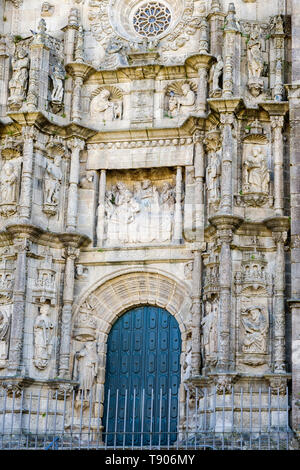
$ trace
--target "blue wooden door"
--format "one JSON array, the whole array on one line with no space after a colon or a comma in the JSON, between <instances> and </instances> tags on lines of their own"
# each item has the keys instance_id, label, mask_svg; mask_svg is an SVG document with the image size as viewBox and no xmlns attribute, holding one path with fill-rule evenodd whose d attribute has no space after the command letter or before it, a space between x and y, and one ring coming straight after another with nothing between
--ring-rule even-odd
<instances>
[{"instance_id":1,"label":"blue wooden door","mask_svg":"<svg viewBox=\"0 0 300 470\"><path fill-rule=\"evenodd\" d=\"M174 317L161 307L143 306L128 311L114 324L109 335L108 341L105 388L105 401L103 421L104 429L104 440L107 445L164 445L172 444L176 439L177 435L178 411L178 390L180 383L180 365L181 339L178 324Z\"/></svg>"}]
</instances>

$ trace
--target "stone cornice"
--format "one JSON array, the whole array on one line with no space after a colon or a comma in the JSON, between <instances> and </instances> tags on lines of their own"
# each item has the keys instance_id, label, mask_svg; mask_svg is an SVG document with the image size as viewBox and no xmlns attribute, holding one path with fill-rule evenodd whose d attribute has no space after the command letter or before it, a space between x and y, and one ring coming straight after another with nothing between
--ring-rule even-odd
<instances>
[{"instance_id":1,"label":"stone cornice","mask_svg":"<svg viewBox=\"0 0 300 470\"><path fill-rule=\"evenodd\" d=\"M242 218L231 215L227 215L225 214L223 215L217 215L210 218L209 217L209 222L215 227L219 230L229 229L234 231L236 229L242 224L243 220Z\"/></svg>"},{"instance_id":2,"label":"stone cornice","mask_svg":"<svg viewBox=\"0 0 300 470\"><path fill-rule=\"evenodd\" d=\"M274 232L282 232L287 231L290 227L290 221L288 217L273 217L264 220L264 223L268 228Z\"/></svg>"},{"instance_id":3,"label":"stone cornice","mask_svg":"<svg viewBox=\"0 0 300 470\"><path fill-rule=\"evenodd\" d=\"M244 106L244 104L242 98L238 97L235 97L231 98L209 98L207 101L213 110L219 113L238 113Z\"/></svg>"},{"instance_id":4,"label":"stone cornice","mask_svg":"<svg viewBox=\"0 0 300 470\"><path fill-rule=\"evenodd\" d=\"M264 109L264 110L268 112L270 116L284 116L288 110L289 109L289 105L288 101L277 102L275 101L265 101L258 104Z\"/></svg>"},{"instance_id":5,"label":"stone cornice","mask_svg":"<svg viewBox=\"0 0 300 470\"><path fill-rule=\"evenodd\" d=\"M78 247L82 246L86 246L92 241L86 235L77 233L57 233L46 231L40 227L29 224L14 224L6 226L6 230L0 232L0 244L1 241L13 243L13 240L23 238L29 239L34 242L37 243L47 244L51 246L55 246L61 248L70 245Z\"/></svg>"}]
</instances>

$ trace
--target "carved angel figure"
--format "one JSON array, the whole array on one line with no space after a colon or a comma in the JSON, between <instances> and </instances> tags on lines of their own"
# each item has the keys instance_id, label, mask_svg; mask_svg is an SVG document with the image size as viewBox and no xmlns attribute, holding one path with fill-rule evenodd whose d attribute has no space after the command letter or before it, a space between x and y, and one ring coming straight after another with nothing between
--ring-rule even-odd
<instances>
[{"instance_id":1,"label":"carved angel figure","mask_svg":"<svg viewBox=\"0 0 300 470\"><path fill-rule=\"evenodd\" d=\"M266 338L268 326L266 318L261 307L252 307L241 312L242 318L242 323L245 330L245 334L243 342L243 352L248 353L265 353L267 345L266 344Z\"/></svg>"},{"instance_id":2,"label":"carved angel figure","mask_svg":"<svg viewBox=\"0 0 300 470\"><path fill-rule=\"evenodd\" d=\"M96 348L96 344L93 340L85 343L82 349L75 354L76 364L76 376L80 384L79 389L83 394L83 398L86 399L89 397L97 375L98 360Z\"/></svg>"},{"instance_id":3,"label":"carved angel figure","mask_svg":"<svg viewBox=\"0 0 300 470\"><path fill-rule=\"evenodd\" d=\"M17 192L18 172L13 163L9 161L9 162L5 163L2 169L0 179L0 184L1 204L13 204L17 202Z\"/></svg>"},{"instance_id":4,"label":"carved angel figure","mask_svg":"<svg viewBox=\"0 0 300 470\"><path fill-rule=\"evenodd\" d=\"M44 369L48 364L50 354L50 350L51 330L53 329L54 325L49 318L49 311L50 307L49 304L45 304L40 307L40 311L35 321L34 326L34 365L39 369Z\"/></svg>"},{"instance_id":5,"label":"carved angel figure","mask_svg":"<svg viewBox=\"0 0 300 470\"><path fill-rule=\"evenodd\" d=\"M66 74L64 67L60 62L57 62L54 66L52 72L51 77L53 84L53 89L51 97L52 102L57 104L61 104L63 100L64 88L64 81Z\"/></svg>"},{"instance_id":6,"label":"carved angel figure","mask_svg":"<svg viewBox=\"0 0 300 470\"><path fill-rule=\"evenodd\" d=\"M15 55L12 60L12 77L9 82L10 97L9 97L8 101L10 105L14 105L20 107L26 97L28 81L28 77L29 59L27 56L27 52L24 48L20 48L16 50Z\"/></svg>"}]
</instances>

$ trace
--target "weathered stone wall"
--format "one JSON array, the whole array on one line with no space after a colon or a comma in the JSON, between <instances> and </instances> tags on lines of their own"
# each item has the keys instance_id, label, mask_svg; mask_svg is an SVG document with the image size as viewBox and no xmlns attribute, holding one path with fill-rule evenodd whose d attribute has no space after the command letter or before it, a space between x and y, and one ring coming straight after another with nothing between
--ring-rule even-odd
<instances>
[{"instance_id":1,"label":"weathered stone wall","mask_svg":"<svg viewBox=\"0 0 300 470\"><path fill-rule=\"evenodd\" d=\"M168 310L178 321L182 335L182 364L181 404L199 383L226 392L241 385L271 387L274 393L285 394L285 387L292 376L293 392L292 424L297 433L299 426L298 400L299 388L298 333L299 287L298 172L299 42L297 31L300 14L297 2L250 0L228 1L210 0L164 2L164 23L157 22L158 35L151 30L151 21L143 31L138 19L142 2L95 0L60 1L8 0L3 5L0 45L1 172L0 177L0 382L7 390L42 386L61 391L82 390L86 381L74 368L76 353L85 347L98 368L90 388L97 392L105 387L106 345L110 328L126 309L141 304L158 305Z\"/></svg>"}]
</instances>

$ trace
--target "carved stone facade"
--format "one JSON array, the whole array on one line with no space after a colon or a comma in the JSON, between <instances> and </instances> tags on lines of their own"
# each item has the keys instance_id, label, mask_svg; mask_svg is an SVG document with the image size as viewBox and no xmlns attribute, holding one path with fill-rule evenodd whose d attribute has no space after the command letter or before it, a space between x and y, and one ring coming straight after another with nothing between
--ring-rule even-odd
<instances>
[{"instance_id":1,"label":"carved stone facade","mask_svg":"<svg viewBox=\"0 0 300 470\"><path fill-rule=\"evenodd\" d=\"M22 387L36 392L41 384L62 398L74 389L79 403L104 395L107 365L107 342L112 326L125 311L142 304L165 308L177 321L182 335L180 404L189 396L192 408L199 397L194 396L197 380L219 394L239 390L241 381L248 386L258 383L284 394L286 383L292 383L293 393L291 427L300 436L300 408L295 405L300 393L300 290L299 127L300 97L300 8L298 0L283 2L211 0L138 1L120 0L61 1L39 2L5 1L0 36L0 386L18 393ZM180 426L185 427L185 410L181 407ZM103 402L98 404L103 415Z\"/></svg>"}]
</instances>

